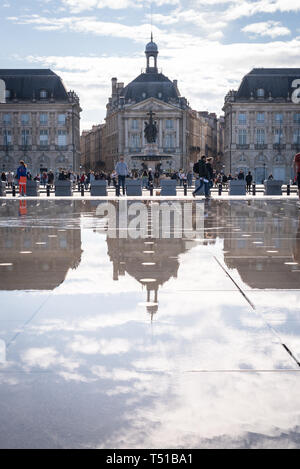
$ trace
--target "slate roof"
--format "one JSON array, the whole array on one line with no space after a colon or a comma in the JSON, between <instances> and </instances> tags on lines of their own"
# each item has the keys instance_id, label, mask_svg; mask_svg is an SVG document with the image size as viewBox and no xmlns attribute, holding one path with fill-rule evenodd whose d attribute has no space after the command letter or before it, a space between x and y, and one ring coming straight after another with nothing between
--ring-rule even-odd
<instances>
[{"instance_id":1,"label":"slate roof","mask_svg":"<svg viewBox=\"0 0 300 469\"><path fill-rule=\"evenodd\" d=\"M153 72L155 73L151 73L143 73L141 74L124 88L123 94L127 103L129 99L132 101L138 102L146 99L150 97L154 97L161 100L167 102L172 99L178 100L180 96L174 84L171 80L161 73ZM144 92L147 96L142 96ZM159 93L162 93L160 98Z\"/></svg>"},{"instance_id":2,"label":"slate roof","mask_svg":"<svg viewBox=\"0 0 300 469\"><path fill-rule=\"evenodd\" d=\"M68 101L68 93L60 77L49 69L0 69L0 78L6 83L6 89L11 91L11 100L15 97L19 100L32 100L34 93L36 99L39 100L39 94L41 90L47 90L49 98L53 95L53 98L57 101Z\"/></svg>"},{"instance_id":3,"label":"slate roof","mask_svg":"<svg viewBox=\"0 0 300 469\"><path fill-rule=\"evenodd\" d=\"M293 80L300 77L300 68L255 68L245 75L234 99L249 99L252 91L254 97L256 98L256 93L257 89L261 88L265 90L265 97L268 98L271 91L272 98L287 98L288 94L290 95L293 90L292 85Z\"/></svg>"}]
</instances>

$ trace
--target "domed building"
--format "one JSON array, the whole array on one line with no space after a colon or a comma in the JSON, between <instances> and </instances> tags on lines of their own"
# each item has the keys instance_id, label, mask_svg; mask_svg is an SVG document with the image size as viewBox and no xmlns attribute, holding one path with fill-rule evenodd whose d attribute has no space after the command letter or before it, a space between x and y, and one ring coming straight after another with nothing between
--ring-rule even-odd
<instances>
[{"instance_id":1,"label":"domed building","mask_svg":"<svg viewBox=\"0 0 300 469\"><path fill-rule=\"evenodd\" d=\"M171 81L168 77L164 75L157 65L159 50L151 34L151 40L145 47L146 67L139 76L138 76L126 86L116 78L112 78L112 93L107 105L106 123L103 129L103 155L107 169L112 170L119 159L123 155L131 170L140 169L145 165L154 169L157 165L166 170L177 170L181 168L188 170L200 156L194 152L197 147L197 137L193 131L191 121L195 119L195 112L190 108L186 99L180 95L176 80ZM153 123L155 135L150 141L145 131L150 119Z\"/></svg>"}]
</instances>

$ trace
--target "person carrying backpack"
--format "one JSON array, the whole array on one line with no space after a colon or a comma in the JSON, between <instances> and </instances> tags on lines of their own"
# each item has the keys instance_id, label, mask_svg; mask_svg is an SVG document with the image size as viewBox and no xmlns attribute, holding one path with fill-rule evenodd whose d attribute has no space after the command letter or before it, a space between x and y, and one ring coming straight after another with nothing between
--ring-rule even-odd
<instances>
[{"instance_id":1,"label":"person carrying backpack","mask_svg":"<svg viewBox=\"0 0 300 469\"><path fill-rule=\"evenodd\" d=\"M211 197L209 195L209 173L208 168L206 164L206 157L204 154L199 161L194 166L194 171L198 174L200 181L200 183L197 189L192 193L192 194L194 198L204 185L205 197L207 198Z\"/></svg>"}]
</instances>

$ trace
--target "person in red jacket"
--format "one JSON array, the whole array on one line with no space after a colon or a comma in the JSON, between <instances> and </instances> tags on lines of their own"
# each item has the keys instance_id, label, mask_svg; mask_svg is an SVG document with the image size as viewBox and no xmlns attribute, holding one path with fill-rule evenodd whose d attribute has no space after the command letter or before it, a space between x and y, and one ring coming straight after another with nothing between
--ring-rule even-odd
<instances>
[{"instance_id":1,"label":"person in red jacket","mask_svg":"<svg viewBox=\"0 0 300 469\"><path fill-rule=\"evenodd\" d=\"M297 153L294 158L294 170L296 181L298 185L298 190L299 202L300 200L300 153Z\"/></svg>"}]
</instances>

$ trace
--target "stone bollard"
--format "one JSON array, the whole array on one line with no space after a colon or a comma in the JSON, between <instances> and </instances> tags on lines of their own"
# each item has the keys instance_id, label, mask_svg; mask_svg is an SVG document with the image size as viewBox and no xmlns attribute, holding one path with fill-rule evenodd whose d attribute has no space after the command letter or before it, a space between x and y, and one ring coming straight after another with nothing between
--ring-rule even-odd
<instances>
[{"instance_id":1,"label":"stone bollard","mask_svg":"<svg viewBox=\"0 0 300 469\"><path fill-rule=\"evenodd\" d=\"M150 196L153 196L153 183L151 182L150 181L149 186Z\"/></svg>"},{"instance_id":2,"label":"stone bollard","mask_svg":"<svg viewBox=\"0 0 300 469\"><path fill-rule=\"evenodd\" d=\"M187 196L187 183L185 180L183 184L184 192L184 196Z\"/></svg>"}]
</instances>

